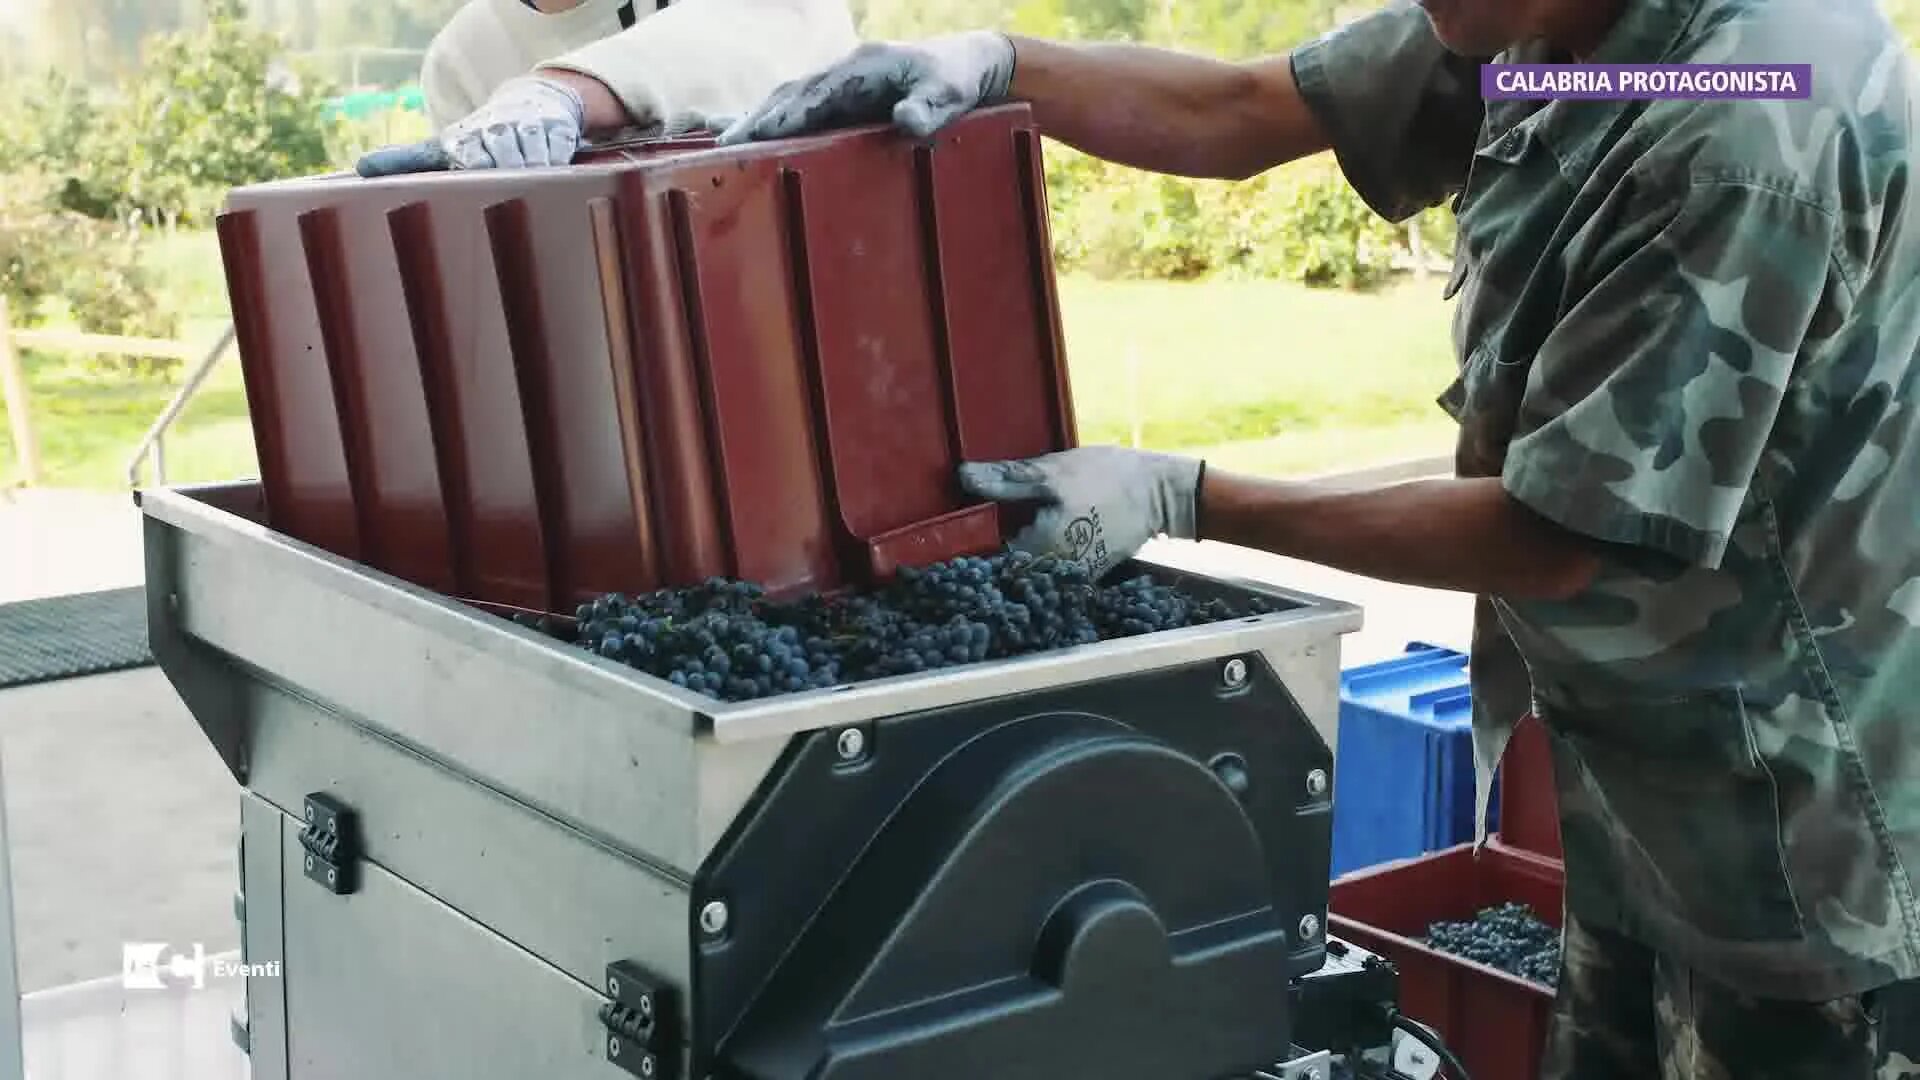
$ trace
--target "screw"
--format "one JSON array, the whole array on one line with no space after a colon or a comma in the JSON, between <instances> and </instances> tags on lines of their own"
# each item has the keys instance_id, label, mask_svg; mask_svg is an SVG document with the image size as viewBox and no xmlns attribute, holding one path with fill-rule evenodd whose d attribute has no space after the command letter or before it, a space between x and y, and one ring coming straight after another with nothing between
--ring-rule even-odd
<instances>
[{"instance_id":1,"label":"screw","mask_svg":"<svg viewBox=\"0 0 1920 1080\"><path fill-rule=\"evenodd\" d=\"M607 989L609 996L617 998L620 994L620 985L617 977L609 976L607 982Z\"/></svg>"},{"instance_id":2,"label":"screw","mask_svg":"<svg viewBox=\"0 0 1920 1080\"><path fill-rule=\"evenodd\" d=\"M618 1057L621 1051L621 1041L618 1036L610 1036L608 1044L608 1053L610 1057Z\"/></svg>"},{"instance_id":3,"label":"screw","mask_svg":"<svg viewBox=\"0 0 1920 1080\"><path fill-rule=\"evenodd\" d=\"M1302 919L1299 928L1302 940L1313 940L1318 938L1320 931L1320 920L1314 915L1309 914Z\"/></svg>"},{"instance_id":4,"label":"screw","mask_svg":"<svg viewBox=\"0 0 1920 1080\"><path fill-rule=\"evenodd\" d=\"M330 868L327 872L327 880L330 885L337 883L337 872Z\"/></svg>"},{"instance_id":5,"label":"screw","mask_svg":"<svg viewBox=\"0 0 1920 1080\"><path fill-rule=\"evenodd\" d=\"M1322 797L1328 790L1328 776L1324 770L1316 769L1309 773L1307 780L1307 785L1310 795L1314 797Z\"/></svg>"},{"instance_id":6,"label":"screw","mask_svg":"<svg viewBox=\"0 0 1920 1080\"><path fill-rule=\"evenodd\" d=\"M651 1018L654 1013L654 1003L651 994L644 994L640 997L639 1004L639 1011L644 1018Z\"/></svg>"},{"instance_id":7,"label":"screw","mask_svg":"<svg viewBox=\"0 0 1920 1080\"><path fill-rule=\"evenodd\" d=\"M305 869L310 872L314 867L314 859L312 855L308 855L305 859Z\"/></svg>"},{"instance_id":8,"label":"screw","mask_svg":"<svg viewBox=\"0 0 1920 1080\"><path fill-rule=\"evenodd\" d=\"M1231 689L1237 689L1247 683L1248 671L1245 661L1239 658L1235 658L1228 661L1224 668L1224 681L1226 686Z\"/></svg>"},{"instance_id":9,"label":"screw","mask_svg":"<svg viewBox=\"0 0 1920 1080\"><path fill-rule=\"evenodd\" d=\"M699 918L701 927L709 936L717 936L725 931L729 922L730 914L728 907L722 902L714 901L707 904L701 911Z\"/></svg>"},{"instance_id":10,"label":"screw","mask_svg":"<svg viewBox=\"0 0 1920 1080\"><path fill-rule=\"evenodd\" d=\"M652 1077L656 1071L654 1059L650 1056L642 1058L640 1065L640 1075L644 1077Z\"/></svg>"},{"instance_id":11,"label":"screw","mask_svg":"<svg viewBox=\"0 0 1920 1080\"><path fill-rule=\"evenodd\" d=\"M305 809L305 819L309 822L313 822L315 818L315 810L310 806Z\"/></svg>"},{"instance_id":12,"label":"screw","mask_svg":"<svg viewBox=\"0 0 1920 1080\"><path fill-rule=\"evenodd\" d=\"M847 728L839 734L837 743L839 756L844 761L853 761L858 759L865 753L865 737L863 732L857 728Z\"/></svg>"}]
</instances>

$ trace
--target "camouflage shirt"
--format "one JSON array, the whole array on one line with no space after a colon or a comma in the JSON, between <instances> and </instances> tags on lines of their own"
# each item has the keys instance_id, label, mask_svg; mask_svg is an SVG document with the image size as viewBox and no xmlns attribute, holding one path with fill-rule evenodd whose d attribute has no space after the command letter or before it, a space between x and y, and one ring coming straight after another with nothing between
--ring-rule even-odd
<instances>
[{"instance_id":1,"label":"camouflage shirt","mask_svg":"<svg viewBox=\"0 0 1920 1080\"><path fill-rule=\"evenodd\" d=\"M1843 996L1920 973L1920 541L1920 412L1913 388L1920 335L1920 208L1915 208L1916 74L1874 0L1633 0L1590 63L1813 63L1813 98L1801 101L1481 102L1477 62L1447 55L1420 10L1399 3L1325 36L1295 54L1295 77L1332 137L1347 178L1376 211L1396 221L1451 198L1460 229L1452 283L1460 377L1440 400L1461 424L1456 464L1463 476L1499 476L1515 499L1599 544L1605 566L1597 583L1566 602L1482 599L1472 668L1483 773L1520 715L1537 710L1554 739L1571 910L1588 922L1628 934L1709 976L1762 996L1811 1000ZM1529 45L1501 62L1564 60Z\"/></svg>"}]
</instances>

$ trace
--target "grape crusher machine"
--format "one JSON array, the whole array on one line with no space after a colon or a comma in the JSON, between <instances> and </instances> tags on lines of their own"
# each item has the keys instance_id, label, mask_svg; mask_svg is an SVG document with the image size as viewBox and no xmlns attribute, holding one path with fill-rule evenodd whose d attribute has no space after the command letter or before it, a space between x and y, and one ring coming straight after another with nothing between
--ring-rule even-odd
<instances>
[{"instance_id":1,"label":"grape crusher machine","mask_svg":"<svg viewBox=\"0 0 1920 1080\"><path fill-rule=\"evenodd\" d=\"M827 589L993 545L1013 526L948 490L953 461L1072 446L1032 121L1012 107L974 116L927 145L872 130L740 151L686 147L541 173L267 185L235 194L220 229L261 462L261 483L141 492L153 653L242 789L241 918L246 962L278 962L279 978L251 977L237 1031L257 1080L982 1080L1332 1080L1335 1054L1386 1045L1396 972L1326 933L1340 637L1361 625L1353 606L1145 562L1135 568L1204 596L1265 597L1268 615L739 704L716 701L518 626L486 605L565 611L582 598L729 574L786 590ZM852 197L833 184L852 171L875 180ZM776 236L752 259L743 237Z\"/></svg>"}]
</instances>

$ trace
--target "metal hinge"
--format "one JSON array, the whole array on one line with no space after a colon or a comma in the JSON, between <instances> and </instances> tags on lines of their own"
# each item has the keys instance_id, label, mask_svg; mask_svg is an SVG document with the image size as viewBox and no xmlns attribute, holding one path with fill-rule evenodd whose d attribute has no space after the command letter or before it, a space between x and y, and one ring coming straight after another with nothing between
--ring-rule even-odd
<instances>
[{"instance_id":1,"label":"metal hinge","mask_svg":"<svg viewBox=\"0 0 1920 1080\"><path fill-rule=\"evenodd\" d=\"M360 854L356 815L340 801L320 792L305 797L304 824L299 840L305 850L304 875L337 895L349 895L357 890L357 866Z\"/></svg>"},{"instance_id":2,"label":"metal hinge","mask_svg":"<svg viewBox=\"0 0 1920 1080\"><path fill-rule=\"evenodd\" d=\"M598 1015L608 1032L606 1048L608 1060L632 1075L647 1080L671 1080L679 1052L672 1025L676 1009L669 990L631 961L620 961L607 967L605 991L611 1000L600 1008Z\"/></svg>"}]
</instances>

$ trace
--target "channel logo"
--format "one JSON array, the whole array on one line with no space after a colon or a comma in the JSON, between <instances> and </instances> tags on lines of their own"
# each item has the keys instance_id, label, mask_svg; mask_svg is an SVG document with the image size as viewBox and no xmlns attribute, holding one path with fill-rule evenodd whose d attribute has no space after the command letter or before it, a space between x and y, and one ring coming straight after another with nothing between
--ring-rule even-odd
<instances>
[{"instance_id":1,"label":"channel logo","mask_svg":"<svg viewBox=\"0 0 1920 1080\"><path fill-rule=\"evenodd\" d=\"M195 944L191 954L175 951L166 943L124 943L123 948L123 986L130 990L164 990L176 985L190 985L195 989L205 989L208 967L204 946Z\"/></svg>"},{"instance_id":2,"label":"channel logo","mask_svg":"<svg viewBox=\"0 0 1920 1080\"><path fill-rule=\"evenodd\" d=\"M250 964L241 963L237 956L209 956L203 944L194 944L190 951L175 949L167 943L131 943L123 943L122 983L126 990L159 991L180 988L204 990L210 978L279 978L282 970L279 961Z\"/></svg>"}]
</instances>

